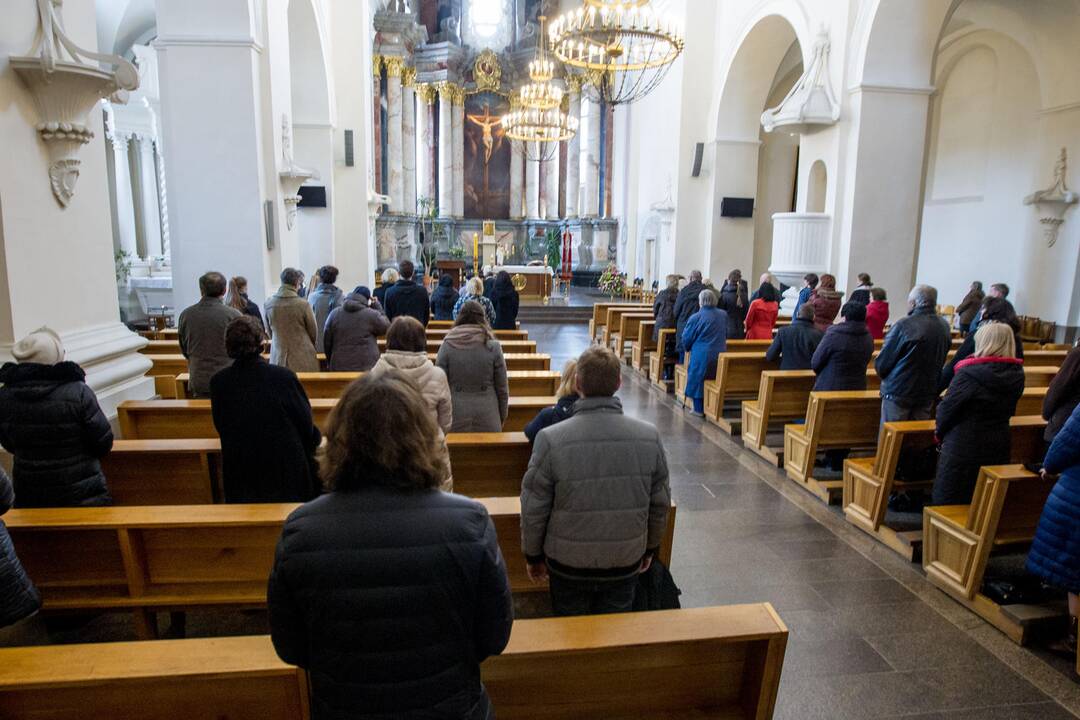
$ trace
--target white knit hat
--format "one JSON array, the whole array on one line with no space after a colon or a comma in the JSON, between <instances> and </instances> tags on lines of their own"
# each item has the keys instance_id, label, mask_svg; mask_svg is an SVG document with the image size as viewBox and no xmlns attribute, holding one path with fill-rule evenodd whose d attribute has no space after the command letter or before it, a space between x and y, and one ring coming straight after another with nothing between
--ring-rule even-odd
<instances>
[{"instance_id":1,"label":"white knit hat","mask_svg":"<svg viewBox=\"0 0 1080 720\"><path fill-rule=\"evenodd\" d=\"M35 363L52 365L63 361L65 357L65 351L62 341L56 332L46 327L42 327L16 343L12 349L12 356L20 363Z\"/></svg>"}]
</instances>

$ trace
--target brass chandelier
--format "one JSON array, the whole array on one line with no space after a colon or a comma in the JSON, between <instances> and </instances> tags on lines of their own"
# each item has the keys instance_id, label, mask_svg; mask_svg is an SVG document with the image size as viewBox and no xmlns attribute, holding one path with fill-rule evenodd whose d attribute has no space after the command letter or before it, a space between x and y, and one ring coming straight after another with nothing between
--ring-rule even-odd
<instances>
[{"instance_id":1,"label":"brass chandelier","mask_svg":"<svg viewBox=\"0 0 1080 720\"><path fill-rule=\"evenodd\" d=\"M579 122L562 110L563 90L553 83L556 64L546 56L543 26L545 18L540 16L541 31L538 41L536 58L529 64L530 81L519 88L517 96L511 99L511 110L500 119L507 137L513 141L522 143L522 151L527 160L540 162L550 160L558 151L560 142L575 136Z\"/></svg>"},{"instance_id":2,"label":"brass chandelier","mask_svg":"<svg viewBox=\"0 0 1080 720\"><path fill-rule=\"evenodd\" d=\"M567 66L581 71L589 81L589 92L599 101L612 105L631 103L644 97L662 81L675 59L682 53L685 44L682 32L675 20L655 14L648 0L584 0L583 6L560 16L550 25L549 36L553 53Z\"/></svg>"}]
</instances>

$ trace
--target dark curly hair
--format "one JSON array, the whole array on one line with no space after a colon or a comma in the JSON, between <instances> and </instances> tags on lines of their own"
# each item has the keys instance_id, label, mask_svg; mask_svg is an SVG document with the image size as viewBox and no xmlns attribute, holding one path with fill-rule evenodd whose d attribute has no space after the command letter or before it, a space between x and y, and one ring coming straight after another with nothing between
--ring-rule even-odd
<instances>
[{"instance_id":1,"label":"dark curly hair","mask_svg":"<svg viewBox=\"0 0 1080 720\"><path fill-rule=\"evenodd\" d=\"M237 359L252 355L257 355L261 353L263 346L263 328L257 319L247 315L242 315L231 320L227 326L225 333L225 345L228 356L233 359Z\"/></svg>"}]
</instances>

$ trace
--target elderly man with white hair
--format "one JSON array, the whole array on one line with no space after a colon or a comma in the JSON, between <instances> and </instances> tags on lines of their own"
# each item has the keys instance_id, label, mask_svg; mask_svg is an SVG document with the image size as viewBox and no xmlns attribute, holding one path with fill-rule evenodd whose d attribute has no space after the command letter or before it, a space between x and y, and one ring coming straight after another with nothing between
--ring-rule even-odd
<instances>
[{"instance_id":1,"label":"elderly man with white hair","mask_svg":"<svg viewBox=\"0 0 1080 720\"><path fill-rule=\"evenodd\" d=\"M875 363L876 370L881 379L881 392L882 400L881 423L906 420L925 420L931 418L938 391L938 379L951 344L949 324L936 312L937 290L929 285L916 285L908 296L909 315L897 322L886 336L884 345Z\"/></svg>"},{"instance_id":2,"label":"elderly man with white hair","mask_svg":"<svg viewBox=\"0 0 1080 720\"><path fill-rule=\"evenodd\" d=\"M48 507L108 505L111 501L99 460L112 448L113 432L92 391L85 383L85 372L76 362L65 361L64 344L54 331L43 327L16 343L11 351L17 363L5 363L0 372L0 444L14 456L13 473L16 507Z\"/></svg>"}]
</instances>

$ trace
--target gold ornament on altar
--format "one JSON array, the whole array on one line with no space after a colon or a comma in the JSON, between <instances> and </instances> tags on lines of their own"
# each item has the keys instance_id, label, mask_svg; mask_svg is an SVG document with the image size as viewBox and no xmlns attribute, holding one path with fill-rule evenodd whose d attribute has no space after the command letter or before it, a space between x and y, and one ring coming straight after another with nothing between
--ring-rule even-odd
<instances>
[{"instance_id":1,"label":"gold ornament on altar","mask_svg":"<svg viewBox=\"0 0 1080 720\"><path fill-rule=\"evenodd\" d=\"M609 105L626 104L644 97L661 82L673 62L683 51L685 44L682 31L674 19L655 13L648 0L585 0L581 8L563 14L552 23L548 33L553 53L566 65L581 71L596 73L590 79L591 91L597 99Z\"/></svg>"},{"instance_id":2,"label":"gold ornament on altar","mask_svg":"<svg viewBox=\"0 0 1080 720\"><path fill-rule=\"evenodd\" d=\"M490 49L486 49L477 56L473 66L473 74L477 92L499 92L502 73L497 54Z\"/></svg>"},{"instance_id":3,"label":"gold ornament on altar","mask_svg":"<svg viewBox=\"0 0 1080 720\"><path fill-rule=\"evenodd\" d=\"M520 293L524 290L527 284L526 276L520 273L517 273L512 276L512 284L515 290Z\"/></svg>"}]
</instances>

